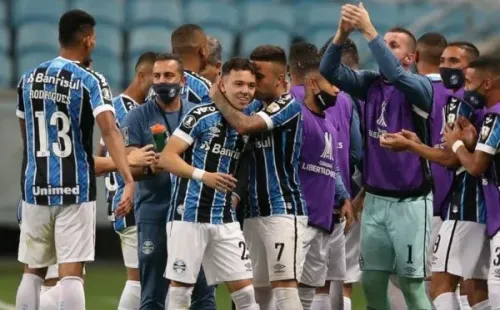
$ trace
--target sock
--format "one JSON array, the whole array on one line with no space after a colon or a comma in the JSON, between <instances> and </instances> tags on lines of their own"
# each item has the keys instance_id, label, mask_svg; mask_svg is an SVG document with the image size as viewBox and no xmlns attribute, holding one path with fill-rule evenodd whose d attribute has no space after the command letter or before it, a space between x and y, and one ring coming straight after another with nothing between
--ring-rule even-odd
<instances>
[{"instance_id":1,"label":"sock","mask_svg":"<svg viewBox=\"0 0 500 310\"><path fill-rule=\"evenodd\" d=\"M249 285L231 294L231 297L238 310L258 310L260 309L255 299L255 294L253 285Z\"/></svg>"},{"instance_id":2,"label":"sock","mask_svg":"<svg viewBox=\"0 0 500 310\"><path fill-rule=\"evenodd\" d=\"M60 293L58 305L58 310L72 309L81 310L85 309L85 297L84 293L83 280L78 277L69 276L71 277L65 277L60 280Z\"/></svg>"},{"instance_id":3,"label":"sock","mask_svg":"<svg viewBox=\"0 0 500 310\"><path fill-rule=\"evenodd\" d=\"M329 294L330 298L330 302L332 309L342 309L343 303L343 282L339 281L331 281L330 284L330 289Z\"/></svg>"},{"instance_id":4,"label":"sock","mask_svg":"<svg viewBox=\"0 0 500 310\"><path fill-rule=\"evenodd\" d=\"M453 292L448 292L440 295L434 299L433 303L436 309L439 310L454 310L459 309L459 303L457 299L456 294Z\"/></svg>"},{"instance_id":5,"label":"sock","mask_svg":"<svg viewBox=\"0 0 500 310\"><path fill-rule=\"evenodd\" d=\"M459 298L460 310L471 310L471 306L469 304L467 295L460 295Z\"/></svg>"},{"instance_id":6,"label":"sock","mask_svg":"<svg viewBox=\"0 0 500 310\"><path fill-rule=\"evenodd\" d=\"M277 310L302 310L302 304L301 306L298 290L297 288L283 288L279 287L273 289L274 294L276 301L276 306Z\"/></svg>"},{"instance_id":7,"label":"sock","mask_svg":"<svg viewBox=\"0 0 500 310\"><path fill-rule=\"evenodd\" d=\"M253 289L255 290L255 295L256 301L262 310L274 310L276 309L274 296L273 291L271 287L261 287Z\"/></svg>"},{"instance_id":8,"label":"sock","mask_svg":"<svg viewBox=\"0 0 500 310\"><path fill-rule=\"evenodd\" d=\"M336 308L332 308L330 298L331 297L327 294L316 294L314 297L311 307L311 310L325 310L338 309Z\"/></svg>"},{"instance_id":9,"label":"sock","mask_svg":"<svg viewBox=\"0 0 500 310\"><path fill-rule=\"evenodd\" d=\"M44 295L44 293L54 287L52 286L48 286L42 285L41 288L40 292L42 296L43 293Z\"/></svg>"},{"instance_id":10,"label":"sock","mask_svg":"<svg viewBox=\"0 0 500 310\"><path fill-rule=\"evenodd\" d=\"M406 304L404 296L400 288L398 283L399 281L398 277L394 275L391 275L390 280L388 286L388 293L390 302L393 310L406 310Z\"/></svg>"},{"instance_id":11,"label":"sock","mask_svg":"<svg viewBox=\"0 0 500 310\"><path fill-rule=\"evenodd\" d=\"M170 286L169 291L168 310L182 310L189 309L191 302L191 298L193 287L176 287Z\"/></svg>"},{"instance_id":12,"label":"sock","mask_svg":"<svg viewBox=\"0 0 500 310\"><path fill-rule=\"evenodd\" d=\"M140 282L138 281L127 280L124 288L122 292L118 307L118 310L134 310L140 308L140 299L141 289Z\"/></svg>"},{"instance_id":13,"label":"sock","mask_svg":"<svg viewBox=\"0 0 500 310\"><path fill-rule=\"evenodd\" d=\"M471 309L474 310L489 310L493 309L491 308L489 300L488 299L474 305Z\"/></svg>"},{"instance_id":14,"label":"sock","mask_svg":"<svg viewBox=\"0 0 500 310\"><path fill-rule=\"evenodd\" d=\"M27 309L28 310L39 310L39 304L40 292L44 279L43 279L33 274L24 273L21 282L18 288L16 298L16 309L23 310Z\"/></svg>"},{"instance_id":15,"label":"sock","mask_svg":"<svg viewBox=\"0 0 500 310\"><path fill-rule=\"evenodd\" d=\"M302 306L304 310L310 310L315 296L315 288L305 287L299 287L298 290L299 296Z\"/></svg>"},{"instance_id":16,"label":"sock","mask_svg":"<svg viewBox=\"0 0 500 310\"><path fill-rule=\"evenodd\" d=\"M363 289L365 296L367 307L370 307L374 309L391 309L387 294L389 278L389 273L384 271L375 271L367 270L363 271L361 280Z\"/></svg>"},{"instance_id":17,"label":"sock","mask_svg":"<svg viewBox=\"0 0 500 310\"><path fill-rule=\"evenodd\" d=\"M351 310L352 305L351 300L349 297L345 297L345 295L343 299L344 303L343 308L345 310Z\"/></svg>"},{"instance_id":18,"label":"sock","mask_svg":"<svg viewBox=\"0 0 500 310\"><path fill-rule=\"evenodd\" d=\"M60 287L59 282L57 285L52 287L48 287L49 289L40 295L40 310L56 310L58 306L58 304L60 293Z\"/></svg>"},{"instance_id":19,"label":"sock","mask_svg":"<svg viewBox=\"0 0 500 310\"><path fill-rule=\"evenodd\" d=\"M500 310L500 279L491 277L488 280L488 292L489 302L492 310Z\"/></svg>"},{"instance_id":20,"label":"sock","mask_svg":"<svg viewBox=\"0 0 500 310\"><path fill-rule=\"evenodd\" d=\"M426 294L423 279L405 278L401 277L398 282L405 299L406 305L408 309L431 309L431 303L428 298Z\"/></svg>"}]
</instances>

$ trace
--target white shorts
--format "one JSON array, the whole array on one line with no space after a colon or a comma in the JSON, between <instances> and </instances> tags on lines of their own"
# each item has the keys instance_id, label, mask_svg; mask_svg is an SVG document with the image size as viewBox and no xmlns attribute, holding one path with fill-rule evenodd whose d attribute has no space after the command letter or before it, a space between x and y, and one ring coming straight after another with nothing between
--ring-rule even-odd
<instances>
[{"instance_id":1,"label":"white shorts","mask_svg":"<svg viewBox=\"0 0 500 310\"><path fill-rule=\"evenodd\" d=\"M355 221L352 225L350 229L347 233L345 237L345 246L346 268L346 275L344 283L355 283L360 282L361 278L361 271L359 263L360 253L360 230L361 226L359 221Z\"/></svg>"},{"instance_id":2,"label":"white shorts","mask_svg":"<svg viewBox=\"0 0 500 310\"><path fill-rule=\"evenodd\" d=\"M250 251L253 268L253 281L254 287L270 287L270 281L295 280L300 281L305 258L304 247L307 231L307 226L308 220L307 216L280 215L276 216L258 217L245 219L243 227L243 232Z\"/></svg>"},{"instance_id":3,"label":"white shorts","mask_svg":"<svg viewBox=\"0 0 500 310\"><path fill-rule=\"evenodd\" d=\"M437 238L439 234L439 231L443 222L440 216L435 216L432 218L432 222L430 239L428 247L427 255L426 270L426 274L431 276L432 266L433 253Z\"/></svg>"},{"instance_id":4,"label":"white shorts","mask_svg":"<svg viewBox=\"0 0 500 310\"><path fill-rule=\"evenodd\" d=\"M139 268L138 251L137 249L138 247L137 226L133 226L127 227L121 231L116 233L120 236L122 253L125 267L130 268L135 268L135 269Z\"/></svg>"},{"instance_id":5,"label":"white shorts","mask_svg":"<svg viewBox=\"0 0 500 310\"><path fill-rule=\"evenodd\" d=\"M307 227L304 239L303 250L306 255L300 281L300 283L310 286L316 287L320 287L324 286L326 277L328 255L330 239L330 234L314 227Z\"/></svg>"},{"instance_id":6,"label":"white shorts","mask_svg":"<svg viewBox=\"0 0 500 310\"><path fill-rule=\"evenodd\" d=\"M344 281L346 277L346 240L344 232L346 223L342 222L343 223L335 223L334 230L331 235L331 239L330 246L328 262L328 269L326 277L326 280L331 281Z\"/></svg>"},{"instance_id":7,"label":"white shorts","mask_svg":"<svg viewBox=\"0 0 500 310\"><path fill-rule=\"evenodd\" d=\"M445 272L462 277L465 279L487 279L489 263L489 241L486 234L486 224L465 221L445 220L442 225L437 236L433 251L432 272Z\"/></svg>"},{"instance_id":8,"label":"white shorts","mask_svg":"<svg viewBox=\"0 0 500 310\"><path fill-rule=\"evenodd\" d=\"M88 262L94 261L95 251L95 245L96 211L95 202L88 202L64 206L46 206L29 204L23 201L22 204L22 218L18 258L19 261L30 266L32 268L43 268L58 263Z\"/></svg>"},{"instance_id":9,"label":"white shorts","mask_svg":"<svg viewBox=\"0 0 500 310\"><path fill-rule=\"evenodd\" d=\"M491 255L489 268L488 281L499 282L500 280L500 232L497 232L495 236L491 239L490 240L490 251Z\"/></svg>"},{"instance_id":10,"label":"white shorts","mask_svg":"<svg viewBox=\"0 0 500 310\"><path fill-rule=\"evenodd\" d=\"M213 285L218 283L252 278L252 266L247 246L238 222L222 224L196 223L179 221L167 222L167 240L168 256L165 277L174 281L191 284L195 284L202 264L208 285Z\"/></svg>"}]
</instances>

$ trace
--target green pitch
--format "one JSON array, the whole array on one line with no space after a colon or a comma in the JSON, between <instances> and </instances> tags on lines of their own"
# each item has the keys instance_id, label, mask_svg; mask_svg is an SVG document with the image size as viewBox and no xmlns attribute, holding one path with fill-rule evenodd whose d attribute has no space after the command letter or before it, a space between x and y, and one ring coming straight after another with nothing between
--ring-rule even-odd
<instances>
[{"instance_id":1,"label":"green pitch","mask_svg":"<svg viewBox=\"0 0 500 310\"><path fill-rule=\"evenodd\" d=\"M89 310L99 310L116 309L126 277L125 272L121 262L117 262L101 263L97 263L87 266L87 272L85 288L86 296L86 308ZM0 262L0 303L10 304L14 305L16 292L21 277L22 271L22 266L9 259L9 261ZM231 309L231 302L230 297L223 285L218 288L216 296L217 300L217 309L222 310ZM361 290L358 286L354 291L353 305L353 309L358 310L365 309L365 305Z\"/></svg>"}]
</instances>

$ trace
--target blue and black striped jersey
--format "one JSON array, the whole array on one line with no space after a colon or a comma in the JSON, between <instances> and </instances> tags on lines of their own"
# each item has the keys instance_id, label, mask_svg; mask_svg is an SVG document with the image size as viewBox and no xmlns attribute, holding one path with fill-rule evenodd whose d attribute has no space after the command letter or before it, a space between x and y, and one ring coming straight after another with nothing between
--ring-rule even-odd
<instances>
[{"instance_id":1,"label":"blue and black striped jersey","mask_svg":"<svg viewBox=\"0 0 500 310\"><path fill-rule=\"evenodd\" d=\"M61 57L56 57L23 74L18 86L17 116L25 120L26 128L26 142L24 149L21 184L23 200L28 203L42 205L66 205L96 200L96 185L92 147L94 119L99 113L106 111L114 112L112 101L112 95L106 80L102 75L79 64Z\"/></svg>"},{"instance_id":2,"label":"blue and black striped jersey","mask_svg":"<svg viewBox=\"0 0 500 310\"><path fill-rule=\"evenodd\" d=\"M123 177L117 172L107 173L105 180L106 187L105 192L106 198L108 202L108 216L113 225L113 226L116 231L120 231L127 227L135 225L135 217L133 212L130 212L126 217L118 219L114 218L114 212L117 208L122 196L125 185ZM117 126L121 128L124 120L130 110L138 106L138 103L131 98L124 94L121 94L113 99L113 105L115 110ZM108 152L106 155L109 156Z\"/></svg>"},{"instance_id":3,"label":"blue and black striped jersey","mask_svg":"<svg viewBox=\"0 0 500 310\"><path fill-rule=\"evenodd\" d=\"M249 167L249 208L246 215L250 217L290 214L295 215L307 215L306 203L301 193L299 177L299 158L302 139L302 122L301 105L290 93L285 93L265 108L261 102L255 101L250 105L249 111L260 111L256 113L266 122L268 130L251 137L252 149L252 154Z\"/></svg>"},{"instance_id":4,"label":"blue and black striped jersey","mask_svg":"<svg viewBox=\"0 0 500 310\"><path fill-rule=\"evenodd\" d=\"M239 158L245 145L245 137L237 133L224 119L213 103L197 106L187 114L178 128L174 131L174 135L190 145L183 155L184 161L196 168L211 172L216 172L230 174L235 174ZM231 191L227 193L212 189L199 181L177 177L175 181L172 199L170 220L177 220L217 224L232 222L236 221L235 213L231 205Z\"/></svg>"},{"instance_id":5,"label":"blue and black striped jersey","mask_svg":"<svg viewBox=\"0 0 500 310\"><path fill-rule=\"evenodd\" d=\"M189 70L184 70L184 76L186 80L185 84L181 91L181 99L197 104L203 104L212 102L210 95L211 82L205 78L194 72ZM151 88L148 94L146 101L150 100L155 94L153 88Z\"/></svg>"}]
</instances>

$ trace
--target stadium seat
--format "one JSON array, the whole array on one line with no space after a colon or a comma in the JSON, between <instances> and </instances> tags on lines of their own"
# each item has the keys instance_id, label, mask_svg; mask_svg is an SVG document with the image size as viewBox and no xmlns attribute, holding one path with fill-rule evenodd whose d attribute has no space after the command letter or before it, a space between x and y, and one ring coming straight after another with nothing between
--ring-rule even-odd
<instances>
[{"instance_id":1,"label":"stadium seat","mask_svg":"<svg viewBox=\"0 0 500 310\"><path fill-rule=\"evenodd\" d=\"M307 41L315 45L318 49L319 50L325 43L328 39L332 37L332 31L329 29L318 29L306 38Z\"/></svg>"},{"instance_id":2,"label":"stadium seat","mask_svg":"<svg viewBox=\"0 0 500 310\"><path fill-rule=\"evenodd\" d=\"M157 27L139 27L131 30L129 40L129 54L131 58L136 58L142 53L146 51L163 52L171 52L171 35L173 31L171 28L165 27L155 26Z\"/></svg>"},{"instance_id":3,"label":"stadium seat","mask_svg":"<svg viewBox=\"0 0 500 310\"><path fill-rule=\"evenodd\" d=\"M227 61L234 54L234 50L236 38L235 33L232 31L224 28L216 27L204 27L204 31L208 36L212 36L219 40L221 44L222 48L222 62Z\"/></svg>"},{"instance_id":4,"label":"stadium seat","mask_svg":"<svg viewBox=\"0 0 500 310\"><path fill-rule=\"evenodd\" d=\"M16 0L11 2L13 6L14 25L18 26L23 24L41 22L58 23L61 16L68 8L67 1L63 0L51 0L50 3L40 0Z\"/></svg>"},{"instance_id":5,"label":"stadium seat","mask_svg":"<svg viewBox=\"0 0 500 310\"><path fill-rule=\"evenodd\" d=\"M58 35L58 28L57 24L41 23L31 23L27 24L24 24L17 29L16 52L17 54L29 52L53 52L59 50Z\"/></svg>"},{"instance_id":6,"label":"stadium seat","mask_svg":"<svg viewBox=\"0 0 500 310\"><path fill-rule=\"evenodd\" d=\"M120 58L113 58L98 56L92 56L93 64L92 69L104 75L113 90L120 89L123 85L123 64Z\"/></svg>"},{"instance_id":7,"label":"stadium seat","mask_svg":"<svg viewBox=\"0 0 500 310\"><path fill-rule=\"evenodd\" d=\"M243 23L244 31L253 30L257 30L263 28L275 28L286 31L291 31L295 25L295 14L292 6L278 3L268 3L264 4L250 0L242 4L241 8Z\"/></svg>"},{"instance_id":8,"label":"stadium seat","mask_svg":"<svg viewBox=\"0 0 500 310\"><path fill-rule=\"evenodd\" d=\"M374 26L378 29L383 29L385 33L385 31L393 27L398 26L406 26L412 22L401 18L399 5L394 2L383 2L371 0L372 1L368 1L364 0L363 4L370 14L370 18Z\"/></svg>"},{"instance_id":9,"label":"stadium seat","mask_svg":"<svg viewBox=\"0 0 500 310\"><path fill-rule=\"evenodd\" d=\"M182 9L178 2L174 0L134 0L128 2L127 5L128 12L127 25L132 28L140 26L159 26L175 28L183 23L183 18Z\"/></svg>"},{"instance_id":10,"label":"stadium seat","mask_svg":"<svg viewBox=\"0 0 500 310\"><path fill-rule=\"evenodd\" d=\"M210 2L202 0L195 0L190 2L189 2L185 8L185 16L186 22L200 25L204 27L225 27L234 30L238 30L241 22L240 14L236 6L232 5L231 3L227 3L214 0Z\"/></svg>"},{"instance_id":11,"label":"stadium seat","mask_svg":"<svg viewBox=\"0 0 500 310\"><path fill-rule=\"evenodd\" d=\"M7 1L2 1L0 4L0 23L2 26L7 25L7 22L10 14L9 13L7 7Z\"/></svg>"},{"instance_id":12,"label":"stadium seat","mask_svg":"<svg viewBox=\"0 0 500 310\"><path fill-rule=\"evenodd\" d=\"M122 29L114 26L103 25L97 24L95 29L96 35L96 39L97 43L93 53L95 55L113 57L120 58L123 54L123 34Z\"/></svg>"},{"instance_id":13,"label":"stadium seat","mask_svg":"<svg viewBox=\"0 0 500 310\"><path fill-rule=\"evenodd\" d=\"M58 56L57 51L55 53L46 51L41 52L37 51L30 51L24 53L18 54L18 71L17 76L20 76L29 69L33 69L42 63L50 60Z\"/></svg>"},{"instance_id":14,"label":"stadium seat","mask_svg":"<svg viewBox=\"0 0 500 310\"><path fill-rule=\"evenodd\" d=\"M124 1L118 0L76 0L72 2L72 7L75 8L81 9L93 15L98 25L104 24L107 25L112 25L118 27L122 27L125 19L125 5Z\"/></svg>"},{"instance_id":15,"label":"stadium seat","mask_svg":"<svg viewBox=\"0 0 500 310\"><path fill-rule=\"evenodd\" d=\"M9 29L5 26L1 25L3 26L0 26L0 54L4 54L9 52L10 50L10 36Z\"/></svg>"},{"instance_id":16,"label":"stadium seat","mask_svg":"<svg viewBox=\"0 0 500 310\"><path fill-rule=\"evenodd\" d=\"M10 86L11 81L12 77L12 63L9 57L4 54L0 54L0 68L2 68L2 70L0 70L0 88L9 88Z\"/></svg>"},{"instance_id":17,"label":"stadium seat","mask_svg":"<svg viewBox=\"0 0 500 310\"><path fill-rule=\"evenodd\" d=\"M319 29L328 29L333 33L337 27L340 16L341 5L338 3L329 2L325 3L319 3L312 5L309 3L299 3L295 8L297 18L297 23L295 29L296 34L306 37L311 33L316 31Z\"/></svg>"},{"instance_id":18,"label":"stadium seat","mask_svg":"<svg viewBox=\"0 0 500 310\"><path fill-rule=\"evenodd\" d=\"M253 49L259 45L269 44L276 45L281 47L288 53L291 43L291 38L290 33L282 30L274 29L258 29L253 31L247 32L245 34L242 38L240 54L244 56L248 57Z\"/></svg>"}]
</instances>

